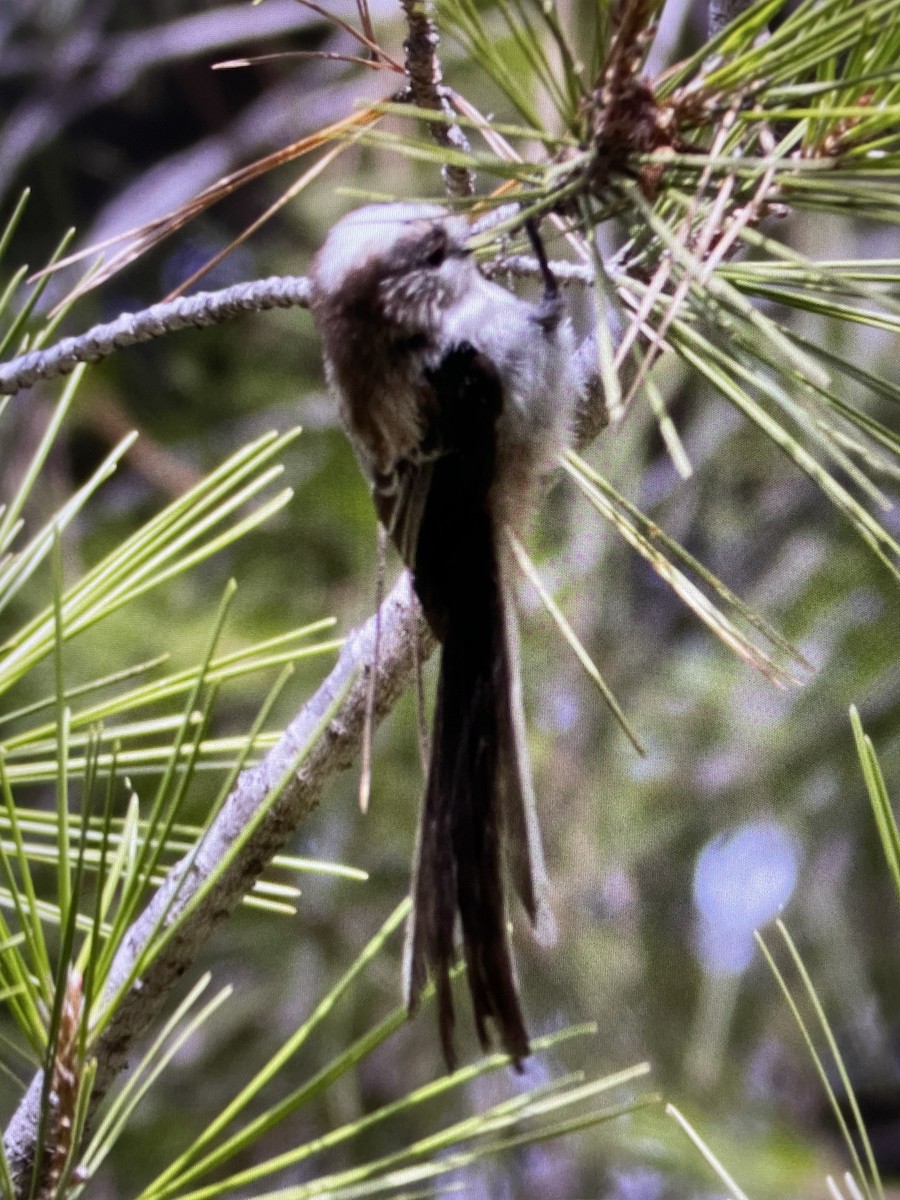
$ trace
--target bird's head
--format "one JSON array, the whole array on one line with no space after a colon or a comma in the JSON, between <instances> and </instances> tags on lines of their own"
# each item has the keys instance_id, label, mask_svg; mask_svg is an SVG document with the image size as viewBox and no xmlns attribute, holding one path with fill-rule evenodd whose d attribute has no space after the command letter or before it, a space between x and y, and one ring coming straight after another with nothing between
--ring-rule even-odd
<instances>
[{"instance_id":1,"label":"bird's head","mask_svg":"<svg viewBox=\"0 0 900 1200\"><path fill-rule=\"evenodd\" d=\"M427 333L437 327L444 311L464 298L477 271L465 241L469 229L466 221L435 205L398 203L369 205L347 215L334 226L314 260L311 271L314 309L366 307L404 334Z\"/></svg>"}]
</instances>

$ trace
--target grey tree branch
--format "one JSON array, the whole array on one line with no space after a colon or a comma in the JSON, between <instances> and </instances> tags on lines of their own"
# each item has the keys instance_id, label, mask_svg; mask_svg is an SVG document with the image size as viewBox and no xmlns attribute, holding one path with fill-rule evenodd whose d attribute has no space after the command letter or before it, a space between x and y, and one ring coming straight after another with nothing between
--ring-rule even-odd
<instances>
[{"instance_id":1,"label":"grey tree branch","mask_svg":"<svg viewBox=\"0 0 900 1200\"><path fill-rule=\"evenodd\" d=\"M117 351L187 328L201 328L223 323L246 313L266 311L275 308L308 307L310 286L307 278L298 276L274 276L265 279L236 284L220 290L199 293L154 305L136 313L123 313L113 321L92 327L84 333L66 338L48 348L29 352L0 365L0 394L12 395L37 383L69 374L81 363L97 363ZM504 272L519 277L540 277L536 259L526 256L510 256L485 273L492 275ZM565 262L550 264L560 283L577 282L590 285L594 282L592 268Z\"/></svg>"},{"instance_id":2,"label":"grey tree branch","mask_svg":"<svg viewBox=\"0 0 900 1200\"><path fill-rule=\"evenodd\" d=\"M404 44L406 52L405 66L409 82L409 92L412 102L419 107L438 110L445 116L450 116L453 112L443 80L442 69L437 52L440 38L433 16L433 6L429 0L400 0L407 21L408 35ZM437 144L458 151L469 151L469 144L461 128L455 122L435 121L430 124L431 135ZM468 168L447 164L441 169L449 195L465 198L474 194L474 178Z\"/></svg>"},{"instance_id":3,"label":"grey tree branch","mask_svg":"<svg viewBox=\"0 0 900 1200\"><path fill-rule=\"evenodd\" d=\"M13 394L38 382L69 374L81 363L96 363L116 351L186 328L199 328L222 323L244 313L295 306L308 307L310 286L306 277L279 276L232 286L215 292L202 292L152 306L135 314L125 313L111 322L95 326L83 334L64 339L48 349L27 353L0 366L0 394Z\"/></svg>"}]
</instances>

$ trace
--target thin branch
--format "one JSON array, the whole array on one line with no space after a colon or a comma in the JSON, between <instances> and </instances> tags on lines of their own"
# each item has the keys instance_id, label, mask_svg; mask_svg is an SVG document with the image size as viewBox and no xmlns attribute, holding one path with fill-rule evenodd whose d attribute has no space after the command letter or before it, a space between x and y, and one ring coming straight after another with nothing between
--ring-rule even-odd
<instances>
[{"instance_id":1,"label":"thin branch","mask_svg":"<svg viewBox=\"0 0 900 1200\"><path fill-rule=\"evenodd\" d=\"M483 272L489 279L508 274L517 278L541 279L540 265L533 255L509 254L483 266ZM595 285L595 272L592 266L558 259L548 264L558 283L562 285L578 283L590 286Z\"/></svg>"},{"instance_id":2,"label":"thin branch","mask_svg":"<svg viewBox=\"0 0 900 1200\"><path fill-rule=\"evenodd\" d=\"M433 17L433 6L430 0L400 0L407 21L408 35L404 45L406 53L405 69L408 77L410 98L417 107L439 110L446 118L453 113L448 90L444 85L441 64L437 53L440 39ZM441 120L430 123L430 132L437 145L468 153L470 146L462 130L454 121ZM474 178L468 168L446 164L442 171L449 194L455 197L467 197L474 195Z\"/></svg>"},{"instance_id":3,"label":"thin branch","mask_svg":"<svg viewBox=\"0 0 900 1200\"><path fill-rule=\"evenodd\" d=\"M117 351L187 328L200 328L223 323L246 313L265 311L273 308L308 307L310 286L307 277L277 276L237 285L213 292L203 292L158 304L134 314L123 314L111 322L92 327L83 334L66 338L48 349L33 351L0 365L0 394L12 395L31 386L71 373L80 363L96 363ZM580 449L592 441L609 422L593 339L588 337L579 350L583 388L575 418L576 448ZM513 254L490 265L485 272L489 277L504 273L515 277L540 278L540 267L533 257ZM563 261L550 264L560 284L579 283L590 287L595 282L592 268Z\"/></svg>"},{"instance_id":4,"label":"thin branch","mask_svg":"<svg viewBox=\"0 0 900 1200\"><path fill-rule=\"evenodd\" d=\"M156 305L134 314L124 313L111 322L95 326L83 334L64 339L48 349L27 353L0 366L0 394L13 394L38 382L69 374L81 363L96 363L119 350L186 328L200 328L223 323L243 313L265 311L273 308L308 307L310 286L306 277L277 276L248 283L242 283L214 292L203 292Z\"/></svg>"},{"instance_id":5,"label":"thin branch","mask_svg":"<svg viewBox=\"0 0 900 1200\"><path fill-rule=\"evenodd\" d=\"M97 363L117 351L187 328L202 328L225 323L243 314L293 307L309 308L309 280L302 276L273 276L265 279L239 283L220 290L201 292L154 305L136 313L124 313L111 322L94 326L83 333L66 338L46 349L32 351L0 364L0 395L12 395L33 385L69 374L81 363ZM540 278L540 268L535 258L525 255L510 255L484 266L484 274L490 278L505 274L518 278ZM578 283L589 286L595 284L592 267L556 260L549 265L560 284Z\"/></svg>"}]
</instances>

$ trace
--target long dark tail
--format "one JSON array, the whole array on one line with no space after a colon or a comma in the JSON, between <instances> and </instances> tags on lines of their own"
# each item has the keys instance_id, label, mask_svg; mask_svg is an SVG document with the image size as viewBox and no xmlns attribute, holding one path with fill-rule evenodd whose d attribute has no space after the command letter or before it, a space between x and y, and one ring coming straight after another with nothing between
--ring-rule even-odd
<instances>
[{"instance_id":1,"label":"long dark tail","mask_svg":"<svg viewBox=\"0 0 900 1200\"><path fill-rule=\"evenodd\" d=\"M414 906L407 937L405 972L407 1003L414 1010L429 973L436 984L441 1045L449 1070L455 1066L454 1030L455 1020L450 974L455 958L454 933L458 914L477 1031L483 1050L490 1047L492 1025L502 1047L518 1064L530 1051L509 941L504 876L508 870L533 925L545 924L550 912L543 900L545 877L524 746L520 709L516 636L503 587L495 531L486 513L466 529L467 557L464 573L443 592L442 648L430 764L419 832L413 891Z\"/></svg>"}]
</instances>

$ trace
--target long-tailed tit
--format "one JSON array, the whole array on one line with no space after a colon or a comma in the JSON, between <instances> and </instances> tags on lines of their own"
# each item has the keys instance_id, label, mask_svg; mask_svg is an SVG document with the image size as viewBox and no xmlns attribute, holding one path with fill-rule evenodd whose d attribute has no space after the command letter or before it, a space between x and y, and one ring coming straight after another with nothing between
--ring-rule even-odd
<instances>
[{"instance_id":1,"label":"long-tailed tit","mask_svg":"<svg viewBox=\"0 0 900 1200\"><path fill-rule=\"evenodd\" d=\"M552 919L524 736L517 640L503 527L521 528L528 521L559 450L567 444L579 387L572 330L552 286L542 303L528 303L481 276L466 246L467 223L434 205L390 204L364 207L337 222L312 265L312 310L324 344L326 371L358 460L372 487L376 512L408 567L430 628L442 645L429 768L419 828L404 974L407 1004L414 1010L429 973L436 984L441 1042L448 1068L454 1066L454 1013L450 981L458 916L479 1042L488 1049L491 1021L501 1044L518 1064L530 1052L509 943L504 875L508 871L538 936L551 936Z\"/></svg>"}]
</instances>

